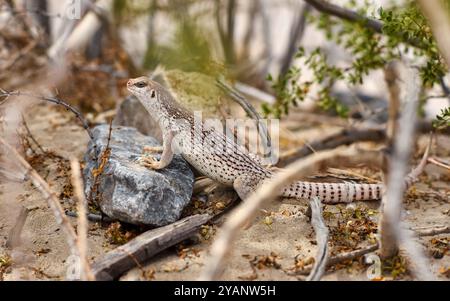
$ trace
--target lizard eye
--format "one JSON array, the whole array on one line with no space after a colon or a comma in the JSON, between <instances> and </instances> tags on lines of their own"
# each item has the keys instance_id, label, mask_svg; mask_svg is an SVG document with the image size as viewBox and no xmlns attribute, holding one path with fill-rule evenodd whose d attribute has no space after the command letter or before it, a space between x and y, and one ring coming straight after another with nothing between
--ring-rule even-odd
<instances>
[{"instance_id":1,"label":"lizard eye","mask_svg":"<svg viewBox=\"0 0 450 301\"><path fill-rule=\"evenodd\" d=\"M155 98L156 97L156 93L155 90L152 90L151 93L151 98Z\"/></svg>"},{"instance_id":2,"label":"lizard eye","mask_svg":"<svg viewBox=\"0 0 450 301\"><path fill-rule=\"evenodd\" d=\"M147 86L147 83L143 81L141 81L134 84L134 85L139 88L143 88Z\"/></svg>"}]
</instances>

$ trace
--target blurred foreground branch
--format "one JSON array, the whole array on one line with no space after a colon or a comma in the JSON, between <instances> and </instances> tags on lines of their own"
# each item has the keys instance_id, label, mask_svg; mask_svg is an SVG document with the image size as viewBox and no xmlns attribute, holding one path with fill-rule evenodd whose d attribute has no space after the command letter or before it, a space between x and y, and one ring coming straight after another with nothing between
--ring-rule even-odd
<instances>
[{"instance_id":1,"label":"blurred foreground branch","mask_svg":"<svg viewBox=\"0 0 450 301\"><path fill-rule=\"evenodd\" d=\"M393 112L390 116L390 122L391 126L389 144L393 144L393 155L387 158L386 192L382 200L382 208L380 222L380 254L382 258L390 258L397 254L400 243L404 247L405 251L410 258L410 262L416 264L415 275L418 279L429 280L433 278L433 274L429 271L427 259L423 256L419 246L415 243L411 235L407 235L406 231L402 230L401 216L403 197L407 183L410 179L407 175L407 168L410 156L414 147L414 137L417 120L417 110L419 102L420 89L421 85L418 70L404 65L397 64L390 66L394 70L395 78L391 79L398 84L398 89L390 103ZM400 102L400 89L403 93L405 100L403 106ZM397 122L397 116L401 111L401 115Z\"/></svg>"}]
</instances>

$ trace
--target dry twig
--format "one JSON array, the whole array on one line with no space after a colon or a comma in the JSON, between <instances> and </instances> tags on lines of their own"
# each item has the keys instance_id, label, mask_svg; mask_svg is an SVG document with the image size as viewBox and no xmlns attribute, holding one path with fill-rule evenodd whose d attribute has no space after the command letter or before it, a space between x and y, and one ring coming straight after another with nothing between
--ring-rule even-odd
<instances>
[{"instance_id":1,"label":"dry twig","mask_svg":"<svg viewBox=\"0 0 450 301\"><path fill-rule=\"evenodd\" d=\"M356 259L369 253L375 252L378 248L379 247L377 243L376 244L372 244L357 250L352 251L332 256L328 258L326 266L327 268L340 263L347 261ZM291 276L300 275L306 275L310 274L312 269L310 268L306 268L301 270L292 272L287 272L287 274Z\"/></svg>"},{"instance_id":2,"label":"dry twig","mask_svg":"<svg viewBox=\"0 0 450 301\"><path fill-rule=\"evenodd\" d=\"M439 160L439 159L431 157L432 158L428 158L428 162L438 166L444 168L448 170L450 170L450 165L444 163Z\"/></svg>"},{"instance_id":3,"label":"dry twig","mask_svg":"<svg viewBox=\"0 0 450 301\"><path fill-rule=\"evenodd\" d=\"M439 226L441 227L425 228L419 228L413 229L417 236L421 237L426 236L432 236L437 235L450 233L450 226Z\"/></svg>"},{"instance_id":4,"label":"dry twig","mask_svg":"<svg viewBox=\"0 0 450 301\"><path fill-rule=\"evenodd\" d=\"M88 232L87 211L87 204L84 193L83 189L84 187L80 171L80 165L77 159L73 158L71 161L72 183L74 190L74 194L77 200L78 216L78 223L77 230L78 234L77 241L77 246L79 254L80 259L81 273L81 280L85 280L94 281L95 277L92 273L87 255L88 246L87 237Z\"/></svg>"},{"instance_id":5,"label":"dry twig","mask_svg":"<svg viewBox=\"0 0 450 301\"><path fill-rule=\"evenodd\" d=\"M385 134L384 130L380 129L344 129L339 132L335 134L330 135L324 138L314 141L298 149L292 150L286 153L281 155L279 166L284 166L296 160L296 159L304 157L318 151L335 148L342 145L348 145L356 142L363 141L381 141L385 138Z\"/></svg>"},{"instance_id":6,"label":"dry twig","mask_svg":"<svg viewBox=\"0 0 450 301\"><path fill-rule=\"evenodd\" d=\"M204 213L203 215L196 215L187 217L169 225L148 231L138 236L127 243L109 252L102 258L94 263L93 268L93 272L97 280L112 280L116 279L125 272L134 267L148 260L153 256L169 247L174 245L188 238L196 232L205 223L212 217Z\"/></svg>"},{"instance_id":7,"label":"dry twig","mask_svg":"<svg viewBox=\"0 0 450 301\"><path fill-rule=\"evenodd\" d=\"M16 91L7 91L0 88L0 98L5 98L0 103L0 105L4 104L11 96L23 96L46 101L63 106L66 109L72 112L81 123L83 127L86 131L91 139L93 139L93 135L91 130L87 121L83 116L81 112L66 102L56 97L50 97L32 94L32 93Z\"/></svg>"},{"instance_id":8,"label":"dry twig","mask_svg":"<svg viewBox=\"0 0 450 301\"><path fill-rule=\"evenodd\" d=\"M351 22L356 22L362 24L378 33L382 33L382 31L384 24L380 21L361 15L356 12L323 0L303 0L319 11L342 19ZM398 33L399 36L405 40L405 42L415 47L422 48L424 47L420 40L414 37L410 37L402 33ZM426 0L422 1L426 3Z\"/></svg>"}]
</instances>

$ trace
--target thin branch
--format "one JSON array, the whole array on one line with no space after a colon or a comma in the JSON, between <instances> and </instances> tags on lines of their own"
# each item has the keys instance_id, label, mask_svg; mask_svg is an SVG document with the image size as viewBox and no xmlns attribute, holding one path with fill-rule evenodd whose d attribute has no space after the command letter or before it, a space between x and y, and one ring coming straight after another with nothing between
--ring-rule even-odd
<instances>
[{"instance_id":1,"label":"thin branch","mask_svg":"<svg viewBox=\"0 0 450 301\"><path fill-rule=\"evenodd\" d=\"M265 102L270 104L274 104L276 100L276 99L273 95L251 86L240 82L236 82L234 86L238 91L259 101Z\"/></svg>"},{"instance_id":2,"label":"thin branch","mask_svg":"<svg viewBox=\"0 0 450 301\"><path fill-rule=\"evenodd\" d=\"M364 24L368 27L379 33L382 33L383 23L377 20L363 16L353 11L331 3L327 1L319 0L303 0L319 11L351 22L359 22Z\"/></svg>"},{"instance_id":3,"label":"thin branch","mask_svg":"<svg viewBox=\"0 0 450 301\"><path fill-rule=\"evenodd\" d=\"M444 168L448 170L450 170L450 165L444 163L440 161L436 158L430 157L432 158L428 158L428 162L438 166Z\"/></svg>"},{"instance_id":4,"label":"thin branch","mask_svg":"<svg viewBox=\"0 0 450 301\"><path fill-rule=\"evenodd\" d=\"M356 142L363 141L372 141L376 142L384 140L385 136L385 131L381 129L344 129L339 132L325 137L307 144L301 148L292 150L286 153L281 155L279 166L284 166L291 163L297 159L307 156L317 151L328 149L332 149L342 145L348 145Z\"/></svg>"},{"instance_id":5,"label":"thin branch","mask_svg":"<svg viewBox=\"0 0 450 301\"><path fill-rule=\"evenodd\" d=\"M32 140L43 154L47 153L46 152L34 137L31 132L27 124L24 116L22 115L23 124L26 131L31 140Z\"/></svg>"},{"instance_id":6,"label":"thin branch","mask_svg":"<svg viewBox=\"0 0 450 301\"><path fill-rule=\"evenodd\" d=\"M369 253L375 252L379 247L377 243L375 243L357 250L351 251L333 256L329 257L326 266L328 268L334 265L351 260L354 260ZM286 273L291 276L300 275L306 275L310 274L312 269L310 268L307 268L300 270Z\"/></svg>"},{"instance_id":7,"label":"thin branch","mask_svg":"<svg viewBox=\"0 0 450 301\"><path fill-rule=\"evenodd\" d=\"M83 181L81 177L80 169L80 165L77 159L74 158L70 160L71 165L72 181L72 185L74 189L74 194L77 200L78 216L78 225L77 230L78 234L77 245L79 253L81 270L81 280L95 281L95 277L92 272L87 255L88 245L87 236L88 232L87 211L87 204L84 193L84 189Z\"/></svg>"},{"instance_id":8,"label":"thin branch","mask_svg":"<svg viewBox=\"0 0 450 301\"><path fill-rule=\"evenodd\" d=\"M0 98L4 98L0 105L4 104L11 96L15 96L19 97L20 96L30 97L35 99L47 101L62 106L66 109L72 112L81 123L83 127L86 131L91 139L94 137L87 121L83 116L81 112L66 102L56 97L50 97L32 94L32 93L16 91L7 91L0 88Z\"/></svg>"},{"instance_id":9,"label":"thin branch","mask_svg":"<svg viewBox=\"0 0 450 301\"><path fill-rule=\"evenodd\" d=\"M377 251L379 248L379 244L375 243L360 249L344 253L329 257L326 266L328 268L334 265L347 261L356 259L364 255ZM416 235L420 237L437 235L450 233L450 226L441 226L441 227L422 229L412 229ZM301 270L292 272L288 272L287 274L292 276L297 275L310 275L312 268L306 268Z\"/></svg>"},{"instance_id":10,"label":"thin branch","mask_svg":"<svg viewBox=\"0 0 450 301\"><path fill-rule=\"evenodd\" d=\"M304 159L300 159L290 165L285 169L277 172L273 177L262 185L261 184L253 194L238 207L235 209L230 217L225 223L222 230L222 234L218 236L211 248L211 255L200 278L202 280L211 280L216 279L220 276L221 269L224 264L226 254L228 253L240 229L251 222L261 207L275 198L280 195L282 188L299 179L304 173L305 175L322 161L331 159L338 160L344 157L353 157L360 154L354 149L334 149L336 150L325 151ZM370 160L372 155L364 152L362 155L367 156L366 160Z\"/></svg>"},{"instance_id":11,"label":"thin branch","mask_svg":"<svg viewBox=\"0 0 450 301\"><path fill-rule=\"evenodd\" d=\"M258 133L262 139L262 143L265 149L266 154L270 155L272 152L271 148L272 146L271 139L267 128L262 120L260 115L244 96L224 82L223 80L217 78L216 82L217 86L227 93L232 99L238 103L251 118L257 121Z\"/></svg>"},{"instance_id":12,"label":"thin branch","mask_svg":"<svg viewBox=\"0 0 450 301\"><path fill-rule=\"evenodd\" d=\"M375 243L363 248L345 253L340 254L332 257L328 260L328 266L331 266L345 261L352 260L353 260L366 254L373 252L375 252L379 247L377 243Z\"/></svg>"},{"instance_id":13,"label":"thin branch","mask_svg":"<svg viewBox=\"0 0 450 301\"><path fill-rule=\"evenodd\" d=\"M450 226L439 226L441 227L427 228L420 228L412 229L416 234L417 236L422 237L427 236L431 236L450 233Z\"/></svg>"},{"instance_id":14,"label":"thin branch","mask_svg":"<svg viewBox=\"0 0 450 301\"><path fill-rule=\"evenodd\" d=\"M295 21L295 23L292 27L289 39L289 43L285 54L282 60L280 71L279 73L283 75L287 72L290 67L296 51L298 48L298 44L301 40L303 36L304 30L305 32L305 27L307 16L311 9L311 7L309 4L305 4L302 9Z\"/></svg>"},{"instance_id":15,"label":"thin branch","mask_svg":"<svg viewBox=\"0 0 450 301\"><path fill-rule=\"evenodd\" d=\"M102 222L109 223L115 221L115 220L110 218L106 216L103 216L98 214L88 213L86 216L87 220L93 222ZM70 217L78 218L79 214L76 212L70 211L66 211L65 214Z\"/></svg>"},{"instance_id":16,"label":"thin branch","mask_svg":"<svg viewBox=\"0 0 450 301\"><path fill-rule=\"evenodd\" d=\"M227 11L226 30L223 28L222 23L221 14L222 16L221 5L221 0L216 0L215 3L215 19L217 28L221 42L225 58L225 61L229 64L233 64L235 60L234 57L234 21L235 7L236 5L235 0L228 0Z\"/></svg>"},{"instance_id":17,"label":"thin branch","mask_svg":"<svg viewBox=\"0 0 450 301\"><path fill-rule=\"evenodd\" d=\"M383 22L377 20L366 16L361 15L356 12L328 2L329 1L317 0L303 0L319 11L342 19L351 22L360 23L373 30L378 33L383 33ZM407 43L415 47L420 48L424 47L423 43L419 40L413 37L404 38L408 36L401 33L396 34L403 39ZM425 0L423 0L423 2L428 2Z\"/></svg>"},{"instance_id":18,"label":"thin branch","mask_svg":"<svg viewBox=\"0 0 450 301\"><path fill-rule=\"evenodd\" d=\"M315 258L315 262L311 272L306 280L309 281L319 281L322 277L325 271L327 264L328 244L328 237L329 233L322 216L322 210L321 203L319 198L315 197L310 202L310 206L312 214L311 217L311 223L314 228L316 234L317 248L317 252Z\"/></svg>"},{"instance_id":19,"label":"thin branch","mask_svg":"<svg viewBox=\"0 0 450 301\"><path fill-rule=\"evenodd\" d=\"M254 36L255 22L255 18L260 8L258 1L251 1L251 7L250 7L247 19L248 20L247 25L246 32L245 32L242 44L242 50L243 48L242 57L244 59L248 59L249 57L249 49L250 49L249 45L251 40Z\"/></svg>"},{"instance_id":20,"label":"thin branch","mask_svg":"<svg viewBox=\"0 0 450 301\"><path fill-rule=\"evenodd\" d=\"M270 19L266 1L258 1L259 7L260 5L261 26L263 38L264 49L262 57L263 57L263 65L260 72L265 77L268 72L270 64L273 58L272 47L273 49L272 40L272 32L271 19Z\"/></svg>"}]
</instances>

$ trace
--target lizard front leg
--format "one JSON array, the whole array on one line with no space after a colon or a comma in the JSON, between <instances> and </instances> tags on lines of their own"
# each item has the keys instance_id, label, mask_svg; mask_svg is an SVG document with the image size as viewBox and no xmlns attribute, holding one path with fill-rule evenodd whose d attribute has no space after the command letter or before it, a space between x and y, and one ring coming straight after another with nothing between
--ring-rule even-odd
<instances>
[{"instance_id":1,"label":"lizard front leg","mask_svg":"<svg viewBox=\"0 0 450 301\"><path fill-rule=\"evenodd\" d=\"M161 153L161 157L159 161L152 156L146 155L142 156L139 160L140 164L144 166L149 168L158 170L164 168L170 164L173 158L173 152L172 147L173 135L171 131L163 136L163 146L158 146L154 147L152 146L148 146L144 147L144 152L151 153Z\"/></svg>"}]
</instances>

